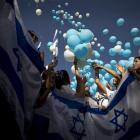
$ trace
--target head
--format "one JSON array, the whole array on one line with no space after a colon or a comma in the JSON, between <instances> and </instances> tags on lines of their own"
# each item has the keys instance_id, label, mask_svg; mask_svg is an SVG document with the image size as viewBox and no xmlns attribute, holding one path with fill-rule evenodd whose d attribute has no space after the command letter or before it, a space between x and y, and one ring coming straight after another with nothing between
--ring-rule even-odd
<instances>
[{"instance_id":1,"label":"head","mask_svg":"<svg viewBox=\"0 0 140 140\"><path fill-rule=\"evenodd\" d=\"M28 31L28 32L31 37L32 41L34 44L38 42L38 37L37 36L33 31L29 30Z\"/></svg>"},{"instance_id":2,"label":"head","mask_svg":"<svg viewBox=\"0 0 140 140\"><path fill-rule=\"evenodd\" d=\"M57 71L55 74L55 80L56 88L59 89L60 89L62 85L69 85L70 83L70 79L67 71L65 70L59 70L61 71Z\"/></svg>"},{"instance_id":3,"label":"head","mask_svg":"<svg viewBox=\"0 0 140 140\"><path fill-rule=\"evenodd\" d=\"M137 70L140 69L140 56L136 57L134 59L133 65L133 69Z\"/></svg>"}]
</instances>

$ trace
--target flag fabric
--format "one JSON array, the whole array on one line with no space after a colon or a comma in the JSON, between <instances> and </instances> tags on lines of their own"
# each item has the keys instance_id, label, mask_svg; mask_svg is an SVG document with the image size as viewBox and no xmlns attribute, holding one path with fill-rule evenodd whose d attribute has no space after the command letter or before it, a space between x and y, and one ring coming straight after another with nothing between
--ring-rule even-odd
<instances>
[{"instance_id":1,"label":"flag fabric","mask_svg":"<svg viewBox=\"0 0 140 140\"><path fill-rule=\"evenodd\" d=\"M140 138L140 108L139 110L140 102L140 84L135 78L133 74L128 74L122 81L119 87L117 92L114 97L109 104L107 110L103 111L98 108L98 104L92 99L88 97L84 98L76 97L76 96L61 92L59 90L55 90L51 93L46 102L46 105L36 111L35 119L37 124L40 124L40 129L41 131L38 138L44 140L41 136L45 136L49 139L68 140L98 140L102 139L107 140L128 140L132 139L139 140ZM47 128L48 134L46 132L43 128Z\"/></svg>"},{"instance_id":2,"label":"flag fabric","mask_svg":"<svg viewBox=\"0 0 140 140\"><path fill-rule=\"evenodd\" d=\"M16 116L16 120L23 138L24 140L25 136L25 131L27 127L28 123L26 123L31 121L33 110L33 105L35 101L39 91L41 84L41 79L40 74L42 71L44 67L43 66L43 62L39 59L37 51L36 51L29 35L25 27L21 18L20 13L17 2L16 0L1 0L0 3L0 87L2 91L2 92L6 97L9 103L10 103L11 109L15 112Z\"/></svg>"}]
</instances>

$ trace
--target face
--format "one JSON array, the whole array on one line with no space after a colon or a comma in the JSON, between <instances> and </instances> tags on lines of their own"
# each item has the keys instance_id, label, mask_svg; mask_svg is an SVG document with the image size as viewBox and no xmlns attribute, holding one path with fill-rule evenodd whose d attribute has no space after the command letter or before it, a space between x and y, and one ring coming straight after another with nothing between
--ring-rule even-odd
<instances>
[{"instance_id":1,"label":"face","mask_svg":"<svg viewBox=\"0 0 140 140\"><path fill-rule=\"evenodd\" d=\"M140 69L140 59L136 58L137 59L134 59L133 67L135 70Z\"/></svg>"}]
</instances>

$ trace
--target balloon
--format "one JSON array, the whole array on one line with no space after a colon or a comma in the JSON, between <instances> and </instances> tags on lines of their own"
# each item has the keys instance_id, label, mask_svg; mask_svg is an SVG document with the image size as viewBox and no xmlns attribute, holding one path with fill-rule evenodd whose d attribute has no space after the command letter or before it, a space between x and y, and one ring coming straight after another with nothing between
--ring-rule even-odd
<instances>
[{"instance_id":1,"label":"balloon","mask_svg":"<svg viewBox=\"0 0 140 140\"><path fill-rule=\"evenodd\" d=\"M126 21L122 18L119 18L116 22L117 26L123 26L125 22Z\"/></svg>"},{"instance_id":2,"label":"balloon","mask_svg":"<svg viewBox=\"0 0 140 140\"><path fill-rule=\"evenodd\" d=\"M92 40L91 45L94 45L96 43L93 41Z\"/></svg>"},{"instance_id":3,"label":"balloon","mask_svg":"<svg viewBox=\"0 0 140 140\"><path fill-rule=\"evenodd\" d=\"M75 67L74 64L71 68L71 72L75 75ZM78 70L80 71L79 67Z\"/></svg>"},{"instance_id":4,"label":"balloon","mask_svg":"<svg viewBox=\"0 0 140 140\"><path fill-rule=\"evenodd\" d=\"M116 65L117 63L117 61L115 60L111 60L110 63L112 65Z\"/></svg>"},{"instance_id":5,"label":"balloon","mask_svg":"<svg viewBox=\"0 0 140 140\"><path fill-rule=\"evenodd\" d=\"M110 48L109 51L109 55L111 56L115 56L116 54L115 50L113 49L115 48Z\"/></svg>"},{"instance_id":6,"label":"balloon","mask_svg":"<svg viewBox=\"0 0 140 140\"><path fill-rule=\"evenodd\" d=\"M117 53L119 53L121 50L121 45L117 45L114 47L114 51Z\"/></svg>"},{"instance_id":7,"label":"balloon","mask_svg":"<svg viewBox=\"0 0 140 140\"><path fill-rule=\"evenodd\" d=\"M56 6L59 8L61 8L61 5Z\"/></svg>"},{"instance_id":8,"label":"balloon","mask_svg":"<svg viewBox=\"0 0 140 140\"><path fill-rule=\"evenodd\" d=\"M108 81L111 77L112 76L108 73L107 72L104 76L104 78Z\"/></svg>"},{"instance_id":9,"label":"balloon","mask_svg":"<svg viewBox=\"0 0 140 140\"><path fill-rule=\"evenodd\" d=\"M125 57L130 57L131 53L132 53L130 49L127 49L123 51L122 55Z\"/></svg>"},{"instance_id":10,"label":"balloon","mask_svg":"<svg viewBox=\"0 0 140 140\"><path fill-rule=\"evenodd\" d=\"M64 57L66 61L70 62L74 62L74 56L75 58L74 53L67 49L67 50L64 51Z\"/></svg>"},{"instance_id":11,"label":"balloon","mask_svg":"<svg viewBox=\"0 0 140 140\"><path fill-rule=\"evenodd\" d=\"M104 67L106 67L110 69L112 68L110 64L105 64Z\"/></svg>"},{"instance_id":12,"label":"balloon","mask_svg":"<svg viewBox=\"0 0 140 140\"><path fill-rule=\"evenodd\" d=\"M63 38L67 38L67 34L65 33L63 33Z\"/></svg>"},{"instance_id":13,"label":"balloon","mask_svg":"<svg viewBox=\"0 0 140 140\"><path fill-rule=\"evenodd\" d=\"M86 13L86 17L89 17L90 15L90 13Z\"/></svg>"},{"instance_id":14,"label":"balloon","mask_svg":"<svg viewBox=\"0 0 140 140\"><path fill-rule=\"evenodd\" d=\"M117 40L116 45L122 45L123 44L122 41L118 41Z\"/></svg>"},{"instance_id":15,"label":"balloon","mask_svg":"<svg viewBox=\"0 0 140 140\"><path fill-rule=\"evenodd\" d=\"M72 35L68 37L67 41L67 43L71 49L74 49L76 45L80 44L81 42L80 38L76 35ZM68 34L66 35L68 36Z\"/></svg>"},{"instance_id":16,"label":"balloon","mask_svg":"<svg viewBox=\"0 0 140 140\"><path fill-rule=\"evenodd\" d=\"M52 42L48 42L47 45L49 48L53 43Z\"/></svg>"},{"instance_id":17,"label":"balloon","mask_svg":"<svg viewBox=\"0 0 140 140\"><path fill-rule=\"evenodd\" d=\"M88 52L88 50L86 46L87 44L84 43L82 44L77 45L74 49L74 53L75 55L78 59L86 57L86 56Z\"/></svg>"},{"instance_id":18,"label":"balloon","mask_svg":"<svg viewBox=\"0 0 140 140\"><path fill-rule=\"evenodd\" d=\"M126 42L124 45L125 50L126 49L130 49L131 47L131 46L130 42Z\"/></svg>"},{"instance_id":19,"label":"balloon","mask_svg":"<svg viewBox=\"0 0 140 140\"><path fill-rule=\"evenodd\" d=\"M111 36L109 39L110 44L111 43L115 43L117 41L117 37L115 36Z\"/></svg>"},{"instance_id":20,"label":"balloon","mask_svg":"<svg viewBox=\"0 0 140 140\"><path fill-rule=\"evenodd\" d=\"M62 19L61 21L61 25L64 25L64 21Z\"/></svg>"},{"instance_id":21,"label":"balloon","mask_svg":"<svg viewBox=\"0 0 140 140\"><path fill-rule=\"evenodd\" d=\"M77 12L76 11L75 16L79 16L79 12Z\"/></svg>"},{"instance_id":22,"label":"balloon","mask_svg":"<svg viewBox=\"0 0 140 140\"><path fill-rule=\"evenodd\" d=\"M97 37L93 37L95 38L92 40L97 41L98 40Z\"/></svg>"},{"instance_id":23,"label":"balloon","mask_svg":"<svg viewBox=\"0 0 140 140\"><path fill-rule=\"evenodd\" d=\"M102 45L99 43L98 42L97 47L100 47Z\"/></svg>"},{"instance_id":24,"label":"balloon","mask_svg":"<svg viewBox=\"0 0 140 140\"><path fill-rule=\"evenodd\" d=\"M80 18L78 19L82 19L82 15L77 16Z\"/></svg>"},{"instance_id":25,"label":"balloon","mask_svg":"<svg viewBox=\"0 0 140 140\"><path fill-rule=\"evenodd\" d=\"M139 32L139 29L137 28L132 28L130 32L132 36L136 36Z\"/></svg>"},{"instance_id":26,"label":"balloon","mask_svg":"<svg viewBox=\"0 0 140 140\"><path fill-rule=\"evenodd\" d=\"M107 35L109 32L109 30L107 29L103 29L102 33L105 35Z\"/></svg>"},{"instance_id":27,"label":"balloon","mask_svg":"<svg viewBox=\"0 0 140 140\"><path fill-rule=\"evenodd\" d=\"M49 49L50 49L51 52L54 52L56 50L56 46L52 45L51 45Z\"/></svg>"},{"instance_id":28,"label":"balloon","mask_svg":"<svg viewBox=\"0 0 140 140\"><path fill-rule=\"evenodd\" d=\"M102 53L105 49L105 47L103 46L102 47L101 45L100 50Z\"/></svg>"},{"instance_id":29,"label":"balloon","mask_svg":"<svg viewBox=\"0 0 140 140\"><path fill-rule=\"evenodd\" d=\"M39 3L39 0L34 0L35 3Z\"/></svg>"},{"instance_id":30,"label":"balloon","mask_svg":"<svg viewBox=\"0 0 140 140\"><path fill-rule=\"evenodd\" d=\"M140 37L135 37L133 40L134 45L136 46L140 46Z\"/></svg>"},{"instance_id":31,"label":"balloon","mask_svg":"<svg viewBox=\"0 0 140 140\"><path fill-rule=\"evenodd\" d=\"M65 47L66 50L70 50L69 46L67 44Z\"/></svg>"},{"instance_id":32,"label":"balloon","mask_svg":"<svg viewBox=\"0 0 140 140\"><path fill-rule=\"evenodd\" d=\"M89 29L82 29L80 33L79 34L79 38L80 38L82 42L87 43L91 41L93 39L94 35Z\"/></svg>"},{"instance_id":33,"label":"balloon","mask_svg":"<svg viewBox=\"0 0 140 140\"><path fill-rule=\"evenodd\" d=\"M64 12L64 10L60 10L60 13L63 14Z\"/></svg>"},{"instance_id":34,"label":"balloon","mask_svg":"<svg viewBox=\"0 0 140 140\"><path fill-rule=\"evenodd\" d=\"M42 10L40 9L36 9L36 15L38 16L42 15Z\"/></svg>"},{"instance_id":35,"label":"balloon","mask_svg":"<svg viewBox=\"0 0 140 140\"><path fill-rule=\"evenodd\" d=\"M67 37L70 37L72 35L78 35L78 31L74 29L69 29L67 32Z\"/></svg>"},{"instance_id":36,"label":"balloon","mask_svg":"<svg viewBox=\"0 0 140 140\"><path fill-rule=\"evenodd\" d=\"M99 52L95 50L94 53L95 58L98 59L100 58L100 56Z\"/></svg>"},{"instance_id":37,"label":"balloon","mask_svg":"<svg viewBox=\"0 0 140 140\"><path fill-rule=\"evenodd\" d=\"M70 4L67 2L66 1L65 6L68 6Z\"/></svg>"}]
</instances>

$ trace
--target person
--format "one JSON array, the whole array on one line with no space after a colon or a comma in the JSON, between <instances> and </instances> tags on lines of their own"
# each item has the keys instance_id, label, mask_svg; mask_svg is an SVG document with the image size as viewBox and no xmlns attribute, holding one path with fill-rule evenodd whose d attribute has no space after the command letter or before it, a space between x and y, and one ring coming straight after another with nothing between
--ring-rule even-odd
<instances>
[{"instance_id":1,"label":"person","mask_svg":"<svg viewBox=\"0 0 140 140\"><path fill-rule=\"evenodd\" d=\"M77 65L78 61L78 60L75 56L74 60L75 74L77 82L76 93L76 95L81 96L87 96L91 95L89 94L89 90L87 86L85 85L87 81L86 77L81 76Z\"/></svg>"},{"instance_id":2,"label":"person","mask_svg":"<svg viewBox=\"0 0 140 140\"><path fill-rule=\"evenodd\" d=\"M39 95L37 99L34 107L37 108L38 108L44 105L46 101L46 99L51 91L55 88L55 77L54 66L55 68L58 63L58 61L56 57L55 57L53 61L48 65L47 64L47 69L44 70L41 75L42 79L42 82L41 87L39 93Z\"/></svg>"},{"instance_id":3,"label":"person","mask_svg":"<svg viewBox=\"0 0 140 140\"><path fill-rule=\"evenodd\" d=\"M140 56L138 56L134 58L133 66L129 68L128 67L128 72L133 73L138 81L140 81Z\"/></svg>"},{"instance_id":4,"label":"person","mask_svg":"<svg viewBox=\"0 0 140 140\"><path fill-rule=\"evenodd\" d=\"M34 34L36 33L30 30L28 30L28 32L31 37L31 39L34 45L38 42L39 39L38 38L36 34ZM39 57L44 63L44 52L39 51Z\"/></svg>"}]
</instances>

